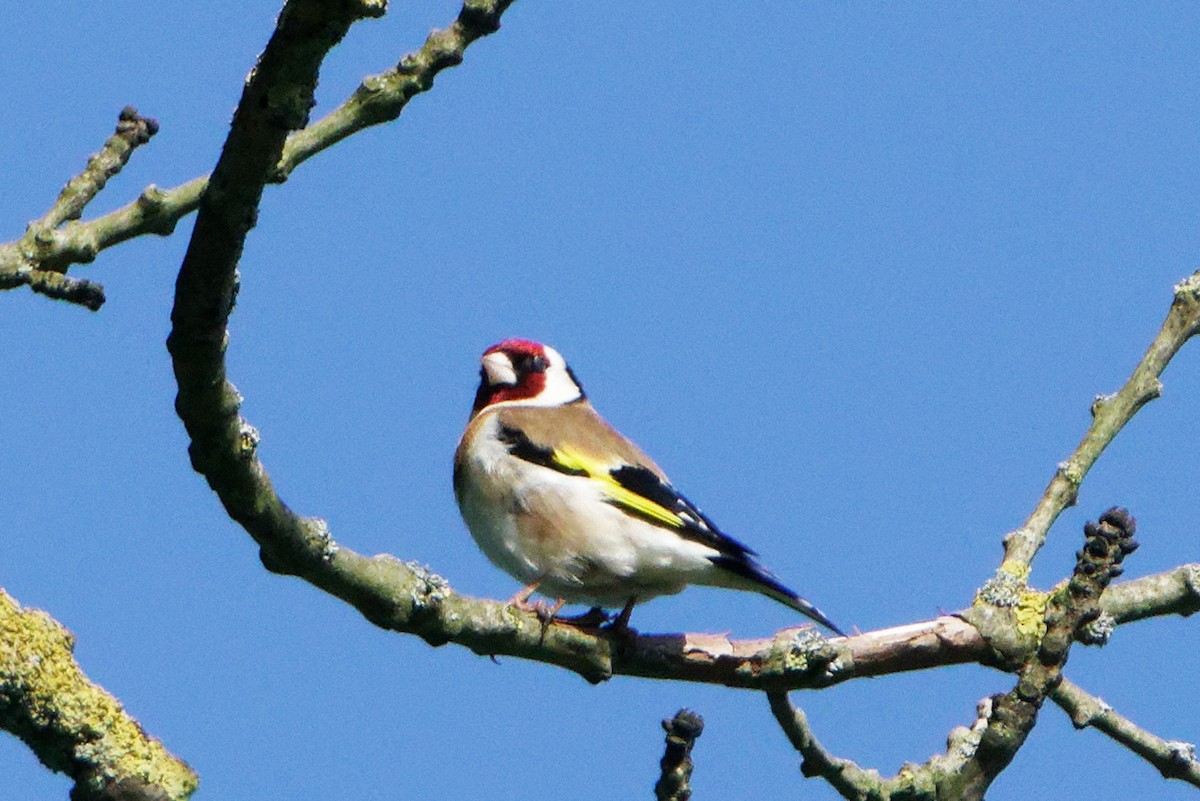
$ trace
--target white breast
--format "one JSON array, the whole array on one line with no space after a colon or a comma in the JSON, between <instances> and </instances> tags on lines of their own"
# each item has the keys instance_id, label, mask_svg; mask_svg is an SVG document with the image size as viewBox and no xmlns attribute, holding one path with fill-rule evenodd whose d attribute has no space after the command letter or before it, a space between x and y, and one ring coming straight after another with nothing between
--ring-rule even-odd
<instances>
[{"instance_id":1,"label":"white breast","mask_svg":"<svg viewBox=\"0 0 1200 801\"><path fill-rule=\"evenodd\" d=\"M708 583L716 569L708 559L715 550L680 537L675 532L631 516L606 501L595 480L569 475L514 457L497 437L499 425L494 415L483 423L460 463L460 505L463 517L478 545L491 561L525 585L539 580L541 593L571 602L619 608L631 597L642 599L679 592L689 583Z\"/></svg>"},{"instance_id":2,"label":"white breast","mask_svg":"<svg viewBox=\"0 0 1200 801\"><path fill-rule=\"evenodd\" d=\"M540 578L541 567L526 556L515 513L519 506L517 497L528 480L523 463L513 457L497 438L498 425L493 414L475 437L463 460L459 502L462 516L478 546L493 563L526 585Z\"/></svg>"}]
</instances>

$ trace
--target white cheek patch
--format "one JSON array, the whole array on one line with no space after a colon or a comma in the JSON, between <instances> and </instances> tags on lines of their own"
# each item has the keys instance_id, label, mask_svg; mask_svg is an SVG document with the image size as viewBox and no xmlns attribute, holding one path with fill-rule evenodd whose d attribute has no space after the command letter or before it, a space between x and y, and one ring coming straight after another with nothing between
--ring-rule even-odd
<instances>
[{"instance_id":1,"label":"white cheek patch","mask_svg":"<svg viewBox=\"0 0 1200 801\"><path fill-rule=\"evenodd\" d=\"M565 368L552 364L545 374L546 382L544 388L537 398L541 405L553 406L568 403L582 397L579 388L566 372Z\"/></svg>"},{"instance_id":2,"label":"white cheek patch","mask_svg":"<svg viewBox=\"0 0 1200 801\"><path fill-rule=\"evenodd\" d=\"M496 352L485 355L481 360L482 366L487 376L489 386L515 386L517 382L517 377L511 361L507 355L501 352Z\"/></svg>"},{"instance_id":3,"label":"white cheek patch","mask_svg":"<svg viewBox=\"0 0 1200 801\"><path fill-rule=\"evenodd\" d=\"M562 356L553 348L545 345L544 352L548 363L548 367L545 373L545 387L538 396L536 405L553 406L565 404L578 399L582 396L581 390L568 372L566 363Z\"/></svg>"}]
</instances>

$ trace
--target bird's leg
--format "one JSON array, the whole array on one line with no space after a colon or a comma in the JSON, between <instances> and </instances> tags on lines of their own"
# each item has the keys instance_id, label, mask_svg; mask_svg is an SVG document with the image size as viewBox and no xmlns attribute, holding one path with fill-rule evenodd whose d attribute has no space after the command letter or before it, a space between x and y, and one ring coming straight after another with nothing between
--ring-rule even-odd
<instances>
[{"instance_id":1,"label":"bird's leg","mask_svg":"<svg viewBox=\"0 0 1200 801\"><path fill-rule=\"evenodd\" d=\"M536 604L531 604L529 601L530 596L536 591L541 582L541 578L522 588L507 601L507 604L523 611L532 611Z\"/></svg>"},{"instance_id":2,"label":"bird's leg","mask_svg":"<svg viewBox=\"0 0 1200 801\"><path fill-rule=\"evenodd\" d=\"M608 630L619 636L627 636L632 633L628 626L628 623L633 609L637 601L636 597L631 597L617 617L607 626Z\"/></svg>"}]
</instances>

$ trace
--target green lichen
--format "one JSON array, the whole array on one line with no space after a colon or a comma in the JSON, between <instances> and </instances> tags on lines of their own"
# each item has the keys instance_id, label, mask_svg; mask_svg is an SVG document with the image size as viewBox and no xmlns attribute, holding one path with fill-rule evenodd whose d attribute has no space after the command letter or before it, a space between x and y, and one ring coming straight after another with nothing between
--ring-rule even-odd
<instances>
[{"instance_id":1,"label":"green lichen","mask_svg":"<svg viewBox=\"0 0 1200 801\"><path fill-rule=\"evenodd\" d=\"M135 777L162 789L170 799L186 799L197 789L197 777L186 764L170 755L158 740L148 736L115 698L87 679L73 659L73 635L43 612L23 609L0 589L0 726L24 740L47 767L68 774L93 795L111 782Z\"/></svg>"},{"instance_id":2,"label":"green lichen","mask_svg":"<svg viewBox=\"0 0 1200 801\"><path fill-rule=\"evenodd\" d=\"M830 655L828 651L828 640L812 627L783 630L777 634L761 666L761 674L771 676L783 676L806 672L816 664L828 664Z\"/></svg>"},{"instance_id":3,"label":"green lichen","mask_svg":"<svg viewBox=\"0 0 1200 801\"><path fill-rule=\"evenodd\" d=\"M989 605L1004 608L1016 607L1020 602L1021 596L1027 589L1026 580L1030 571L1029 563L1015 560L1005 560L1000 566L993 577L989 579L979 588L973 601L974 605Z\"/></svg>"},{"instance_id":4,"label":"green lichen","mask_svg":"<svg viewBox=\"0 0 1200 801\"><path fill-rule=\"evenodd\" d=\"M1087 470L1073 461L1061 464L1059 469L1062 476L1070 485L1077 488L1082 482Z\"/></svg>"},{"instance_id":5,"label":"green lichen","mask_svg":"<svg viewBox=\"0 0 1200 801\"><path fill-rule=\"evenodd\" d=\"M1021 593L1014 611L1018 631L1024 636L1031 639L1035 642L1039 642L1046 633L1047 627L1044 618L1050 594L1028 589Z\"/></svg>"}]
</instances>

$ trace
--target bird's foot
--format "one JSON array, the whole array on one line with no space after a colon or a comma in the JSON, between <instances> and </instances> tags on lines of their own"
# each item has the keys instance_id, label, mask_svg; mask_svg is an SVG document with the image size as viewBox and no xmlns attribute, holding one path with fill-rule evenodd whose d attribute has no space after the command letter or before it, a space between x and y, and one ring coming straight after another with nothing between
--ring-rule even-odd
<instances>
[{"instance_id":1,"label":"bird's foot","mask_svg":"<svg viewBox=\"0 0 1200 801\"><path fill-rule=\"evenodd\" d=\"M540 599L531 602L530 597L538 588L540 580L524 587L508 600L507 604L522 611L536 614L544 627L554 620L556 613L565 605L565 600L561 598L557 599L555 603L551 604Z\"/></svg>"},{"instance_id":2,"label":"bird's foot","mask_svg":"<svg viewBox=\"0 0 1200 801\"><path fill-rule=\"evenodd\" d=\"M541 622L544 630L551 622L555 621L557 612L561 610L565 603L564 599L558 598L553 605L541 600L532 602L530 611L534 612Z\"/></svg>"},{"instance_id":3,"label":"bird's foot","mask_svg":"<svg viewBox=\"0 0 1200 801\"><path fill-rule=\"evenodd\" d=\"M537 583L526 587L508 600L507 604L522 611L535 613L545 626L554 619L556 614L565 604L564 599L559 598L552 604L540 599L531 601L529 597L537 589Z\"/></svg>"},{"instance_id":4,"label":"bird's foot","mask_svg":"<svg viewBox=\"0 0 1200 801\"><path fill-rule=\"evenodd\" d=\"M583 629L598 629L604 624L608 622L611 616L602 609L598 607L593 607L582 615L558 617L557 622Z\"/></svg>"}]
</instances>

